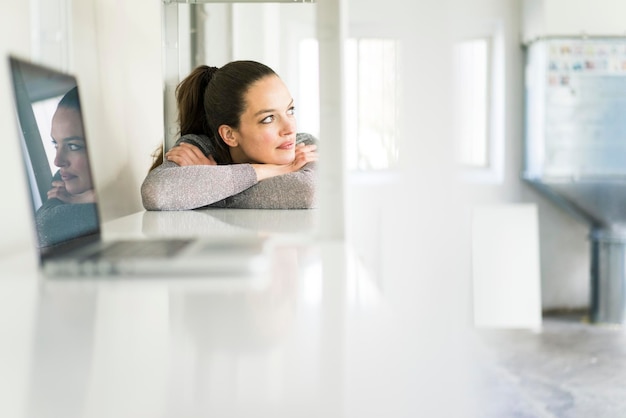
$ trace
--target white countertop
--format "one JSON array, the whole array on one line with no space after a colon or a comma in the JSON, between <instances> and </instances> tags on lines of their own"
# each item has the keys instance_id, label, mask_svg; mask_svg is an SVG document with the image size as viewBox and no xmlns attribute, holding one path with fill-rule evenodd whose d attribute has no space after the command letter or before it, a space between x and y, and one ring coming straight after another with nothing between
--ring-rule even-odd
<instances>
[{"instance_id":1,"label":"white countertop","mask_svg":"<svg viewBox=\"0 0 626 418\"><path fill-rule=\"evenodd\" d=\"M452 314L448 319L438 304L423 304L430 299L418 291L419 276L402 274L404 267L398 266L397 275L381 280L380 267L366 261L349 242L316 240L317 211L208 210L181 212L141 212L104 224L105 237L138 237L249 233L253 231L276 238L277 244L271 255L270 274L262 281L229 282L223 278L192 279L50 281L38 276L34 254L26 253L0 262L0 417L298 417L426 417L473 416L470 410L477 398L474 341L465 324Z\"/></svg>"}]
</instances>

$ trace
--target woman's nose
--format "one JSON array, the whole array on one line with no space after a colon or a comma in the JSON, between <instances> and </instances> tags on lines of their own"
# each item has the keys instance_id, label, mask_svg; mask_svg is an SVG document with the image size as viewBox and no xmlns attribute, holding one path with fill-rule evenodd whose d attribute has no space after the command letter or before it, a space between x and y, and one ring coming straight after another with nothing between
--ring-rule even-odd
<instances>
[{"instance_id":1,"label":"woman's nose","mask_svg":"<svg viewBox=\"0 0 626 418\"><path fill-rule=\"evenodd\" d=\"M54 165L58 167L64 167L67 165L67 161L61 150L57 150L54 161Z\"/></svg>"},{"instance_id":2,"label":"woman's nose","mask_svg":"<svg viewBox=\"0 0 626 418\"><path fill-rule=\"evenodd\" d=\"M293 133L296 129L296 122L294 117L290 118L288 118L284 120L283 126L282 129L285 134L289 134Z\"/></svg>"}]
</instances>

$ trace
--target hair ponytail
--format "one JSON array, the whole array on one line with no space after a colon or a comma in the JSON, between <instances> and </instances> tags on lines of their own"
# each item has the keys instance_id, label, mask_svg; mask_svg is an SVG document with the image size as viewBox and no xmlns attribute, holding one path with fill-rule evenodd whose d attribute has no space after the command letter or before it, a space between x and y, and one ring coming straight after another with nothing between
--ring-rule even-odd
<instances>
[{"instance_id":1,"label":"hair ponytail","mask_svg":"<svg viewBox=\"0 0 626 418\"><path fill-rule=\"evenodd\" d=\"M212 126L209 120L212 110L207 107L206 97L210 89L210 82L214 79L214 75L218 72L218 68L205 65L200 65L193 70L187 77L179 83L176 89L176 98L178 109L178 121L180 129L179 134L182 136L189 134L195 134L208 136L215 149L215 155L213 156L218 163L224 164L232 162L228 146L222 141L217 132L218 125Z\"/></svg>"},{"instance_id":2,"label":"hair ponytail","mask_svg":"<svg viewBox=\"0 0 626 418\"><path fill-rule=\"evenodd\" d=\"M218 67L202 65L197 67L176 86L175 93L177 105L177 120L179 128L178 134L181 136L189 134L210 135L212 131L207 119L204 104L204 95L208 85ZM152 153L153 162L149 170L150 171L159 166L163 163L164 148L162 144Z\"/></svg>"},{"instance_id":3,"label":"hair ponytail","mask_svg":"<svg viewBox=\"0 0 626 418\"><path fill-rule=\"evenodd\" d=\"M205 135L212 131L207 118L207 114L204 103L204 97L207 87L218 68L202 65L197 67L184 79L178 84L175 91L178 110L179 133L181 136L191 134Z\"/></svg>"}]
</instances>

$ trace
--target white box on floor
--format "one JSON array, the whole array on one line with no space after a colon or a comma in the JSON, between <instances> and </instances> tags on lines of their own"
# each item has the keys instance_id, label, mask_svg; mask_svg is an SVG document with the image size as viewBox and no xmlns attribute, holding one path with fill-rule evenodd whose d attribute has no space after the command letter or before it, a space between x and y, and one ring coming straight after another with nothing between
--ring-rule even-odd
<instances>
[{"instance_id":1,"label":"white box on floor","mask_svg":"<svg viewBox=\"0 0 626 418\"><path fill-rule=\"evenodd\" d=\"M541 297L537 205L531 204L508 204L474 207L472 219L472 263L474 318L474 325L480 327L519 328L538 328L541 324Z\"/></svg>"}]
</instances>

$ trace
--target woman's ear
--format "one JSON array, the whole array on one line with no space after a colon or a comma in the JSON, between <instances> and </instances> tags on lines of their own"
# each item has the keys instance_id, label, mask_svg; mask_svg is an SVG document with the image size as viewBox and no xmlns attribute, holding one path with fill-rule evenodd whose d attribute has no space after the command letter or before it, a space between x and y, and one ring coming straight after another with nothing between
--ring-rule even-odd
<instances>
[{"instance_id":1,"label":"woman's ear","mask_svg":"<svg viewBox=\"0 0 626 418\"><path fill-rule=\"evenodd\" d=\"M226 125L222 125L218 128L218 132L222 139L228 146L232 147L236 147L238 146L238 142L234 131L230 126Z\"/></svg>"}]
</instances>

